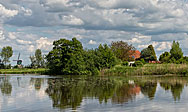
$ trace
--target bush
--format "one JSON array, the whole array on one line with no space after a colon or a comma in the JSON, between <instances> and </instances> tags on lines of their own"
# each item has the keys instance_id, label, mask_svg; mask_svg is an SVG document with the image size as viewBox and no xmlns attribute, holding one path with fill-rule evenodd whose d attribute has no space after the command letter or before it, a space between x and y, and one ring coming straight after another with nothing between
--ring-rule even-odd
<instances>
[{"instance_id":1,"label":"bush","mask_svg":"<svg viewBox=\"0 0 188 112\"><path fill-rule=\"evenodd\" d=\"M136 61L133 65L135 67L142 67L143 65L144 64L140 61Z\"/></svg>"},{"instance_id":2,"label":"bush","mask_svg":"<svg viewBox=\"0 0 188 112\"><path fill-rule=\"evenodd\" d=\"M5 65L4 64L0 64L0 69L5 69Z\"/></svg>"},{"instance_id":3,"label":"bush","mask_svg":"<svg viewBox=\"0 0 188 112\"><path fill-rule=\"evenodd\" d=\"M122 61L122 66L128 66L129 62L128 64L128 61L124 61L123 63Z\"/></svg>"},{"instance_id":4,"label":"bush","mask_svg":"<svg viewBox=\"0 0 188 112\"><path fill-rule=\"evenodd\" d=\"M145 60L142 58L140 61L144 64L146 64Z\"/></svg>"}]
</instances>

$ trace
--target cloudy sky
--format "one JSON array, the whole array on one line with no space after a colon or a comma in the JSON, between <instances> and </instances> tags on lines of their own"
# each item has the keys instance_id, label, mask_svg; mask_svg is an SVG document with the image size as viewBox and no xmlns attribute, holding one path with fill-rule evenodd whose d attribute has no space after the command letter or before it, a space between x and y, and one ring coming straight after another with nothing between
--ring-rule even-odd
<instances>
[{"instance_id":1,"label":"cloudy sky","mask_svg":"<svg viewBox=\"0 0 188 112\"><path fill-rule=\"evenodd\" d=\"M151 44L155 47L156 52L158 56L165 51L169 51L173 40L179 41L184 52L184 55L188 55L188 17L188 0L0 0L0 49L5 46L12 46L15 54L11 60L16 58L19 52L21 52L21 57L24 61L25 65L29 64L29 56L34 54L34 52L37 48L41 49L45 54L52 49L52 42L61 38L72 39L70 38L75 37L83 43L84 48L94 48L103 43L109 44L113 41L122 40L134 45L139 51Z\"/></svg>"}]
</instances>

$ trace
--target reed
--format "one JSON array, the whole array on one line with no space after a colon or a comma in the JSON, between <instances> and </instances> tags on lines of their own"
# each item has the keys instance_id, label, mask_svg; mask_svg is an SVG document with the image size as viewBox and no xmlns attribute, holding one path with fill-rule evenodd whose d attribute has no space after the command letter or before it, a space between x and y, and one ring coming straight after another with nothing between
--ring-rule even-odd
<instances>
[{"instance_id":1,"label":"reed","mask_svg":"<svg viewBox=\"0 0 188 112\"><path fill-rule=\"evenodd\" d=\"M168 75L172 74L183 76L188 76L188 65L186 64L147 64L142 67L128 67L120 66L116 66L113 68L105 71L105 74L108 75L132 75L130 76L135 75Z\"/></svg>"}]
</instances>

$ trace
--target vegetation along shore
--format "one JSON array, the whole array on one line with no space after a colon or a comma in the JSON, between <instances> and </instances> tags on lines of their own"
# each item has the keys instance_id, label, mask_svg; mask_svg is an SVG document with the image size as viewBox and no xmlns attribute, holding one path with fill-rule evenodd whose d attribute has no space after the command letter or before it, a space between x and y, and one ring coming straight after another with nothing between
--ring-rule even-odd
<instances>
[{"instance_id":1,"label":"vegetation along shore","mask_svg":"<svg viewBox=\"0 0 188 112\"><path fill-rule=\"evenodd\" d=\"M39 49L36 50L35 55L30 56L31 64L26 66L22 66L22 60L18 58L16 66L12 67L9 63L9 58L13 55L12 47L8 46L3 48L1 54L0 74L19 74L30 73L39 74L62 75L124 75L128 76L141 75L169 75L174 74L182 76L188 76L188 57L184 56L181 48L178 42L173 41L171 49L169 52L165 51L165 52L161 54L159 60L158 60L153 46L151 45L141 51L136 50L134 46L123 41L119 41L113 42L109 45L105 44L100 44L97 48L93 49L84 49L81 42L76 39L77 38L72 38L72 40L62 39L53 42L53 49L46 55L42 55L42 51Z\"/></svg>"}]
</instances>

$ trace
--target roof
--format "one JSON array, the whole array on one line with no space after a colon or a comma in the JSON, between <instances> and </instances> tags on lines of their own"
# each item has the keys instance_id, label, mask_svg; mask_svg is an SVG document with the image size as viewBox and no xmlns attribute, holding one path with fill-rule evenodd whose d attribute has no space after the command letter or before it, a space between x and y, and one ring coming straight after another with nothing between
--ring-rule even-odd
<instances>
[{"instance_id":1,"label":"roof","mask_svg":"<svg viewBox=\"0 0 188 112\"><path fill-rule=\"evenodd\" d=\"M141 54L141 52L137 50L133 50L135 51L129 51L134 54L130 55L130 57L134 57L132 58L136 59L140 58Z\"/></svg>"}]
</instances>

